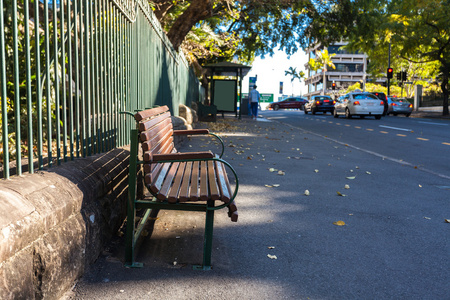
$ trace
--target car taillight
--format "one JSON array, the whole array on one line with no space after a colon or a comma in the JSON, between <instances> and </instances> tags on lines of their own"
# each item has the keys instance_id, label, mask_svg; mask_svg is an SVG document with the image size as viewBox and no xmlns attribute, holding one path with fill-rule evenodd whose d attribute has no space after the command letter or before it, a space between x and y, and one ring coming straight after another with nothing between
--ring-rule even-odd
<instances>
[{"instance_id":1,"label":"car taillight","mask_svg":"<svg viewBox=\"0 0 450 300\"><path fill-rule=\"evenodd\" d=\"M334 99L333 104L333 105L337 103L336 102Z\"/></svg>"},{"instance_id":2,"label":"car taillight","mask_svg":"<svg viewBox=\"0 0 450 300\"><path fill-rule=\"evenodd\" d=\"M411 104L410 103L409 108L413 108L413 104Z\"/></svg>"},{"instance_id":3,"label":"car taillight","mask_svg":"<svg viewBox=\"0 0 450 300\"><path fill-rule=\"evenodd\" d=\"M360 105L360 102L359 101L355 101L354 100L353 105Z\"/></svg>"},{"instance_id":4,"label":"car taillight","mask_svg":"<svg viewBox=\"0 0 450 300\"><path fill-rule=\"evenodd\" d=\"M391 103L391 106L397 106L397 104L395 103Z\"/></svg>"},{"instance_id":5,"label":"car taillight","mask_svg":"<svg viewBox=\"0 0 450 300\"><path fill-rule=\"evenodd\" d=\"M316 101L316 105L320 105L320 101Z\"/></svg>"},{"instance_id":6,"label":"car taillight","mask_svg":"<svg viewBox=\"0 0 450 300\"><path fill-rule=\"evenodd\" d=\"M380 105L384 106L384 101L382 101L381 100Z\"/></svg>"}]
</instances>

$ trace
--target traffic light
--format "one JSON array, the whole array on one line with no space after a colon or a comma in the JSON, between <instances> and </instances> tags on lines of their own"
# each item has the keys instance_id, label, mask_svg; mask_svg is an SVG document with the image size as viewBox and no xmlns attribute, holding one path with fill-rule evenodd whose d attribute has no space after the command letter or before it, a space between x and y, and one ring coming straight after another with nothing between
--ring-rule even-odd
<instances>
[{"instance_id":1,"label":"traffic light","mask_svg":"<svg viewBox=\"0 0 450 300\"><path fill-rule=\"evenodd\" d=\"M332 84L332 90L335 90L336 88L336 84L334 81Z\"/></svg>"},{"instance_id":2,"label":"traffic light","mask_svg":"<svg viewBox=\"0 0 450 300\"><path fill-rule=\"evenodd\" d=\"M404 81L407 81L407 72L405 71L400 72L402 73L402 79L400 80Z\"/></svg>"},{"instance_id":3,"label":"traffic light","mask_svg":"<svg viewBox=\"0 0 450 300\"><path fill-rule=\"evenodd\" d=\"M387 71L387 77L388 79L392 79L393 77L393 69L392 68L388 68Z\"/></svg>"},{"instance_id":4,"label":"traffic light","mask_svg":"<svg viewBox=\"0 0 450 300\"><path fill-rule=\"evenodd\" d=\"M397 80L400 81L402 80L402 72L398 72L397 75Z\"/></svg>"}]
</instances>

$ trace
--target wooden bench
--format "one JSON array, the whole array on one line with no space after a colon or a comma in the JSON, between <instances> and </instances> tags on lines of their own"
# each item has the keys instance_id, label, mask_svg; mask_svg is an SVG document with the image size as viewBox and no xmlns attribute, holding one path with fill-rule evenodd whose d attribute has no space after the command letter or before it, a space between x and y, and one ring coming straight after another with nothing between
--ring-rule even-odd
<instances>
[{"instance_id":1,"label":"wooden bench","mask_svg":"<svg viewBox=\"0 0 450 300\"><path fill-rule=\"evenodd\" d=\"M224 150L223 141L216 135L211 133L206 129L182 130L173 130L170 112L167 106L140 111L134 115L137 127L131 131L129 190L129 197L127 207L126 250L126 265L132 267L141 267L142 264L135 262L135 245L146 222L161 209L206 212L206 217L202 265L195 265L195 269L207 270L211 268L211 259L214 211L227 207L229 216L234 223L238 219L237 208L234 201L238 190L238 178L232 166L221 158ZM218 156L209 151L199 152L179 152L174 148L173 137L177 135L199 135L206 134L213 135L222 142L222 153ZM153 197L141 200L136 196L137 175L142 165L145 185ZM137 209L146 209L138 224L135 223ZM227 173L229 169L234 176L234 184L231 184ZM139 144L142 151L142 160L139 160Z\"/></svg>"}]
</instances>

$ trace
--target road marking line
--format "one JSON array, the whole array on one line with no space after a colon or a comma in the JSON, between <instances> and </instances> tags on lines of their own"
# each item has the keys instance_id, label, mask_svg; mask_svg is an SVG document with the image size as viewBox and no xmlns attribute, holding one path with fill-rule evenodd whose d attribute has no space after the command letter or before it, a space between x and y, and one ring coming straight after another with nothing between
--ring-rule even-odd
<instances>
[{"instance_id":1,"label":"road marking line","mask_svg":"<svg viewBox=\"0 0 450 300\"><path fill-rule=\"evenodd\" d=\"M419 121L418 123L426 124L435 125L448 126L448 124L440 123L427 122Z\"/></svg>"},{"instance_id":2,"label":"road marking line","mask_svg":"<svg viewBox=\"0 0 450 300\"><path fill-rule=\"evenodd\" d=\"M404 137L408 136L407 135L401 134L397 134L397 136Z\"/></svg>"},{"instance_id":3,"label":"road marking line","mask_svg":"<svg viewBox=\"0 0 450 300\"><path fill-rule=\"evenodd\" d=\"M344 125L347 127L351 127L351 125L347 124Z\"/></svg>"},{"instance_id":4,"label":"road marking line","mask_svg":"<svg viewBox=\"0 0 450 300\"><path fill-rule=\"evenodd\" d=\"M379 127L387 128L401 131L412 131L412 129L408 129L393 127L383 125L379 125Z\"/></svg>"},{"instance_id":5,"label":"road marking line","mask_svg":"<svg viewBox=\"0 0 450 300\"><path fill-rule=\"evenodd\" d=\"M446 142L442 143L442 144L450 146L450 143L447 143Z\"/></svg>"},{"instance_id":6,"label":"road marking line","mask_svg":"<svg viewBox=\"0 0 450 300\"><path fill-rule=\"evenodd\" d=\"M380 131L380 133L387 134L389 133L385 131Z\"/></svg>"},{"instance_id":7,"label":"road marking line","mask_svg":"<svg viewBox=\"0 0 450 300\"><path fill-rule=\"evenodd\" d=\"M336 123L336 125L341 125L341 123Z\"/></svg>"},{"instance_id":8,"label":"road marking line","mask_svg":"<svg viewBox=\"0 0 450 300\"><path fill-rule=\"evenodd\" d=\"M355 126L355 128L360 129L362 128L359 126Z\"/></svg>"},{"instance_id":9,"label":"road marking line","mask_svg":"<svg viewBox=\"0 0 450 300\"><path fill-rule=\"evenodd\" d=\"M429 141L429 139L421 138L416 138L419 140L425 141Z\"/></svg>"},{"instance_id":10,"label":"road marking line","mask_svg":"<svg viewBox=\"0 0 450 300\"><path fill-rule=\"evenodd\" d=\"M372 129L365 129L368 131L375 131Z\"/></svg>"}]
</instances>

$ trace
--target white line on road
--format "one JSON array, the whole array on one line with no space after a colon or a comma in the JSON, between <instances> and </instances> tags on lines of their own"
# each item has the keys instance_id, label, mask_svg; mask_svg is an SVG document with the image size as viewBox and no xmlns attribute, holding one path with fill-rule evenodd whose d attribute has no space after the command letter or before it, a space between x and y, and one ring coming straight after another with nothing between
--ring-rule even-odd
<instances>
[{"instance_id":1,"label":"white line on road","mask_svg":"<svg viewBox=\"0 0 450 300\"><path fill-rule=\"evenodd\" d=\"M412 130L413 129L408 129L402 128L392 127L383 125L379 125L379 127L380 127L396 130L403 131L407 131L411 132Z\"/></svg>"},{"instance_id":2,"label":"white line on road","mask_svg":"<svg viewBox=\"0 0 450 300\"><path fill-rule=\"evenodd\" d=\"M440 123L427 122L419 121L418 123L426 124L435 125L448 126L448 124Z\"/></svg>"}]
</instances>

